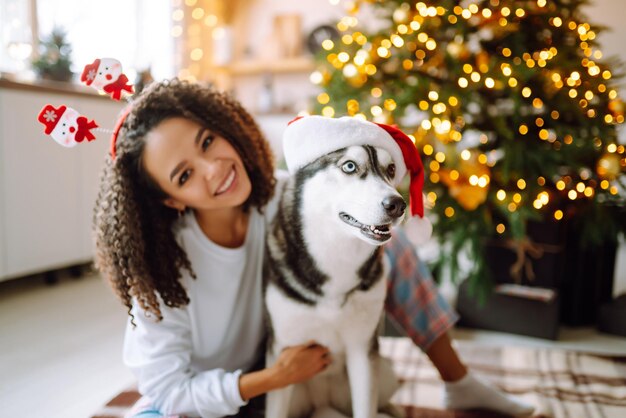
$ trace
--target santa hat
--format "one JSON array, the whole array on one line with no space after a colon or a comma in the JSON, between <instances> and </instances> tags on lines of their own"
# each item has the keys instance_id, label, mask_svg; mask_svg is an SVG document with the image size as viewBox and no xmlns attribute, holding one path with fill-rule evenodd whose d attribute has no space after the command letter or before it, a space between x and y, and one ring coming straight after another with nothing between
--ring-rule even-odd
<instances>
[{"instance_id":1,"label":"santa hat","mask_svg":"<svg viewBox=\"0 0 626 418\"><path fill-rule=\"evenodd\" d=\"M96 77L100 63L100 59L95 59L93 63L85 66L83 71L81 75L81 81L88 85L92 83Z\"/></svg>"},{"instance_id":2,"label":"santa hat","mask_svg":"<svg viewBox=\"0 0 626 418\"><path fill-rule=\"evenodd\" d=\"M45 127L45 134L49 135L54 129L61 118L63 114L67 108L64 104L55 109L52 105L48 104L40 111L38 117L38 121L42 123Z\"/></svg>"},{"instance_id":3,"label":"santa hat","mask_svg":"<svg viewBox=\"0 0 626 418\"><path fill-rule=\"evenodd\" d=\"M284 155L288 170L292 173L312 162L324 155L342 148L357 145L368 145L385 149L391 156L396 166L396 172L392 181L394 186L398 186L406 174L410 174L410 185L409 190L411 218L405 223L405 229L411 241L415 244L423 243L429 238L432 232L432 226L429 221L424 215L423 191L424 179L424 171L420 156L414 144L408 136L395 127L387 125L374 123L351 117L344 117L336 119L319 116L298 117L290 122L283 136L283 145Z\"/></svg>"}]
</instances>

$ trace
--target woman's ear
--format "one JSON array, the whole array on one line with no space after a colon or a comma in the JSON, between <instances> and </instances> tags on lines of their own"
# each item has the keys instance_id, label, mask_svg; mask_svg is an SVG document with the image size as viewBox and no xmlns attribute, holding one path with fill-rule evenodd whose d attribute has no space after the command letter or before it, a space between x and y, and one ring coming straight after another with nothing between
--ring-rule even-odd
<instances>
[{"instance_id":1,"label":"woman's ear","mask_svg":"<svg viewBox=\"0 0 626 418\"><path fill-rule=\"evenodd\" d=\"M178 212L182 212L186 210L185 205L176 200L172 198L166 198L163 202L165 205L178 211Z\"/></svg>"}]
</instances>

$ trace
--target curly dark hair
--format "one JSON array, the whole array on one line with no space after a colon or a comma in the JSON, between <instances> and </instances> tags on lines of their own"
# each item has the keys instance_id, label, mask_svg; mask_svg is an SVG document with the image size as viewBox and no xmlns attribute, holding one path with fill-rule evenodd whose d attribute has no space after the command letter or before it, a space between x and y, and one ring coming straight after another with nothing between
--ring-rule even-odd
<instances>
[{"instance_id":1,"label":"curly dark hair","mask_svg":"<svg viewBox=\"0 0 626 418\"><path fill-rule=\"evenodd\" d=\"M186 253L178 244L172 228L179 215L176 210L168 207L163 203L167 196L145 170L142 159L146 134L163 121L173 117L183 117L194 121L228 140L240 155L252 185L252 191L244 206L245 211L253 207L261 210L273 195L275 183L274 172L274 159L268 144L251 116L238 102L228 95L213 88L199 84L174 79L150 85L134 102L120 129L115 148L116 154L115 161L110 155L106 159L94 212L93 223L96 247L96 266L107 279L117 296L127 308L132 321L132 297L150 315L162 320L158 297L169 307L180 307L189 303L189 298L180 281L183 268L196 277Z\"/></svg>"}]
</instances>

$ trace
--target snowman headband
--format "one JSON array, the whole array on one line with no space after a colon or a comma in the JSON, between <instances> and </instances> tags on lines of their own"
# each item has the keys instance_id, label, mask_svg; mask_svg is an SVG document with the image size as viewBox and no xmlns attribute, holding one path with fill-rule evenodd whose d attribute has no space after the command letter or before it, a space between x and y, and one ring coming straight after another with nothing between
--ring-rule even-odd
<instances>
[{"instance_id":1,"label":"snowman headband","mask_svg":"<svg viewBox=\"0 0 626 418\"><path fill-rule=\"evenodd\" d=\"M38 121L44 125L44 133L50 136L59 144L66 147L73 147L86 139L88 143L96 139L92 131L100 131L111 133L111 156L115 161L115 146L120 128L131 109L130 105L123 111L115 126L114 130L100 128L94 120L90 120L71 107L62 104L57 107L47 103L38 114ZM129 100L134 91L133 86L128 84L129 79L122 71L122 65L118 60L111 58L98 58L92 63L85 66L81 75L81 80L84 84L108 95L114 100L118 101L123 98Z\"/></svg>"}]
</instances>

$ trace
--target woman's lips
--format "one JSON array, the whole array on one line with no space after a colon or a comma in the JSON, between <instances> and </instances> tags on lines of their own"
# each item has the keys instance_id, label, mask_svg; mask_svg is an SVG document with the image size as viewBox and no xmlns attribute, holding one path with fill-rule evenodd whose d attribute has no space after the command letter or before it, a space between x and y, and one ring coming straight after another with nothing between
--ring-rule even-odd
<instances>
[{"instance_id":1,"label":"woman's lips","mask_svg":"<svg viewBox=\"0 0 626 418\"><path fill-rule=\"evenodd\" d=\"M229 174L227 176L216 191L215 194L216 196L224 193L230 190L234 184L236 179L236 172L234 167L232 167Z\"/></svg>"}]
</instances>

